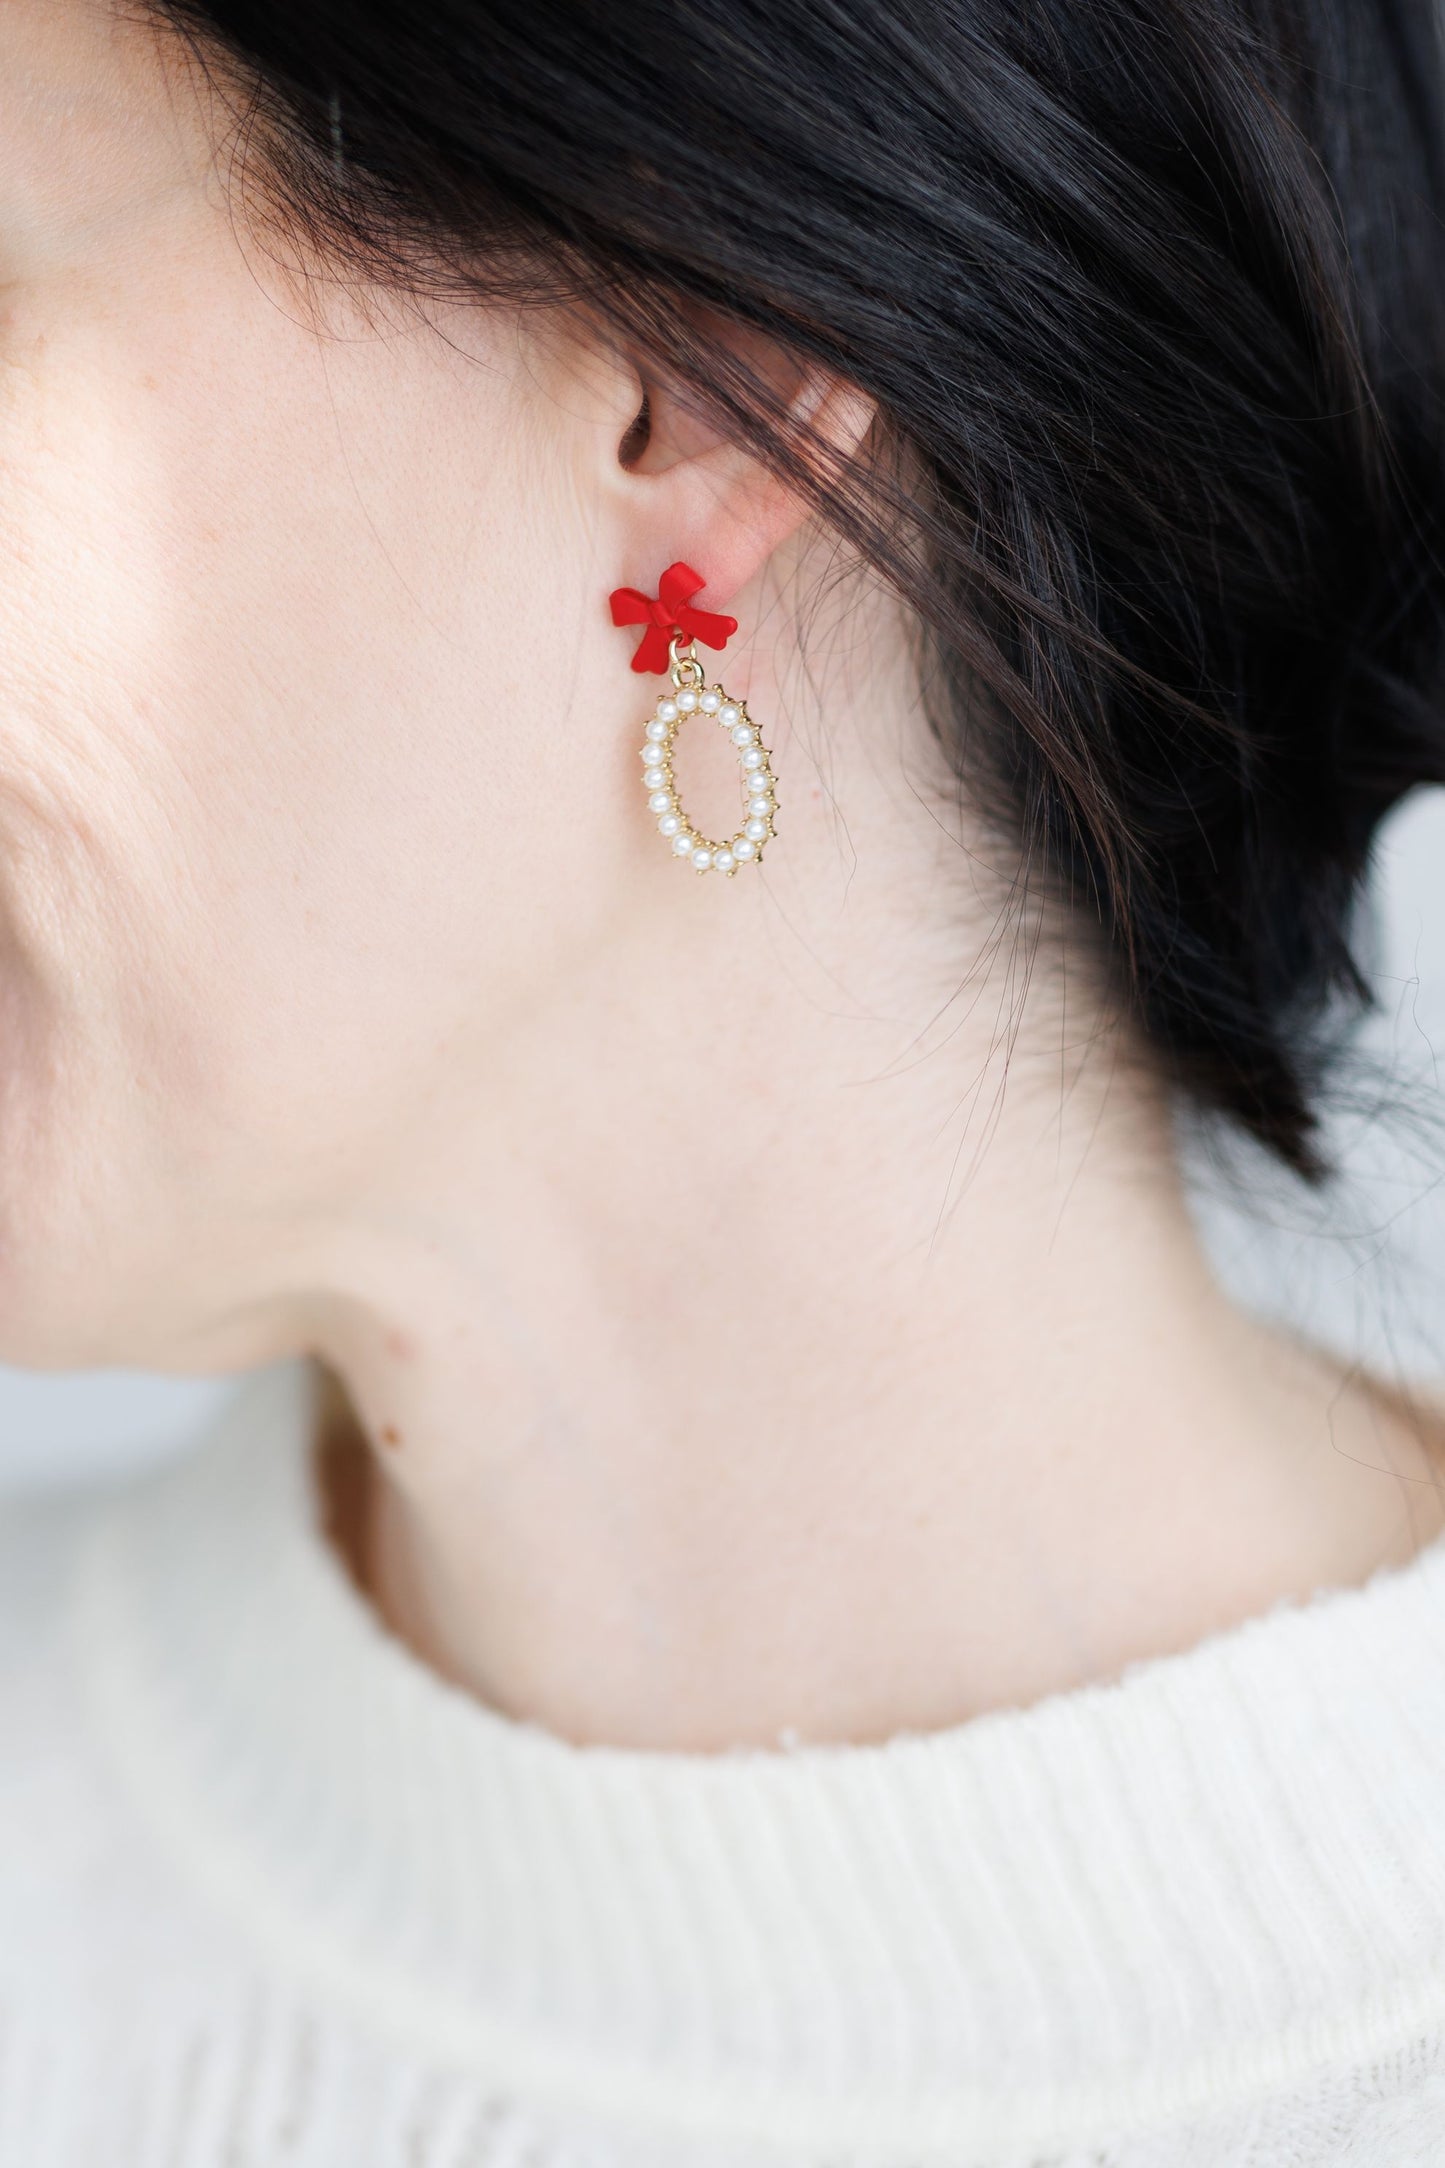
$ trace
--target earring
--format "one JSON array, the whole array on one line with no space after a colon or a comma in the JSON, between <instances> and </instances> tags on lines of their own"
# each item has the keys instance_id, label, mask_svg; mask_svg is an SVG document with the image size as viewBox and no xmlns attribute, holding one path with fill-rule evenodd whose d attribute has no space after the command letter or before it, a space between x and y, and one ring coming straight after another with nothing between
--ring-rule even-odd
<instances>
[{"instance_id":1,"label":"earring","mask_svg":"<svg viewBox=\"0 0 1445 2168\"><path fill-rule=\"evenodd\" d=\"M657 598L623 587L609 596L613 624L620 626L642 624L648 627L631 661L634 671L669 674L672 690L661 695L644 727L643 782L658 829L678 858L688 860L698 872L716 870L731 877L739 865L761 861L764 846L774 833L776 787L767 750L742 701L732 699L721 685L707 686L695 642L721 650L738 628L733 618L693 607L692 600L705 583L690 567L678 561L662 574ZM739 761L745 814L736 834L724 841L715 841L698 832L681 807L672 770L672 745L683 723L698 713L711 718L727 733Z\"/></svg>"}]
</instances>

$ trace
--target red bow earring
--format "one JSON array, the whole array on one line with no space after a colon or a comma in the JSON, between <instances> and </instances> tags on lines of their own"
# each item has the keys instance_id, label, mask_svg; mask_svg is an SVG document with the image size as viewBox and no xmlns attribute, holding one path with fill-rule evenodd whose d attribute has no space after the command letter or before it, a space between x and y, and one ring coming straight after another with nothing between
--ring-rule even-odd
<instances>
[{"instance_id":1,"label":"red bow earring","mask_svg":"<svg viewBox=\"0 0 1445 2168\"><path fill-rule=\"evenodd\" d=\"M681 561L662 573L656 598L624 586L610 595L612 622L619 626L645 624L647 629L631 660L634 671L670 674L672 690L661 695L644 727L643 776L650 810L674 854L701 872L716 870L730 876L743 864L761 861L763 846L775 832L776 788L768 752L742 701L732 700L721 685L707 686L695 642L720 650L738 628L733 617L694 608L692 598L705 586L702 577ZM697 713L713 718L727 733L738 759L743 791L743 821L735 834L724 842L699 834L682 809L673 775L671 747L682 723Z\"/></svg>"},{"instance_id":2,"label":"red bow earring","mask_svg":"<svg viewBox=\"0 0 1445 2168\"><path fill-rule=\"evenodd\" d=\"M632 588L621 587L610 594L610 607L614 625L646 624L649 628L633 655L632 667L636 672L663 673L670 667L670 645L673 638L700 641L718 651L738 629L735 618L691 607L692 598L705 586L702 577L681 561L673 563L660 577L658 597L651 598Z\"/></svg>"}]
</instances>

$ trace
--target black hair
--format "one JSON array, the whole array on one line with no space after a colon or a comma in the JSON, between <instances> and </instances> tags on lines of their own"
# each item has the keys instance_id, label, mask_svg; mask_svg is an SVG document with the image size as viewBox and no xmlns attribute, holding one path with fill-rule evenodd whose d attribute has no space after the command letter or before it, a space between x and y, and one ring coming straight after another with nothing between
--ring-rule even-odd
<instances>
[{"instance_id":1,"label":"black hair","mask_svg":"<svg viewBox=\"0 0 1445 2168\"><path fill-rule=\"evenodd\" d=\"M936 726L952 757L1004 801L1026 859L1103 927L1124 994L1169 1073L1206 1107L1227 1112L1304 1174L1316 1173L1322 1019L1336 994L1365 994L1352 949L1355 902L1380 817L1412 786L1445 778L1445 271L1441 61L1432 0L372 0L156 0L204 54L239 63L289 214L383 268L494 296L570 298L650 353L799 485L910 601L929 643ZM861 386L879 405L871 458L844 467L801 440L764 384L697 328L712 311Z\"/></svg>"}]
</instances>

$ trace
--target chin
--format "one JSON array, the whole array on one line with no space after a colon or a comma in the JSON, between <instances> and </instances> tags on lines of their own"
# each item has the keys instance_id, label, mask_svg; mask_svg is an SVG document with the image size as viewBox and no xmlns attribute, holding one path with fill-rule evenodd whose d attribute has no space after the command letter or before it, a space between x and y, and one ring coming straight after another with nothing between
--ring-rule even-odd
<instances>
[{"instance_id":1,"label":"chin","mask_svg":"<svg viewBox=\"0 0 1445 2168\"><path fill-rule=\"evenodd\" d=\"M37 1195L33 1185L18 1181L15 1160L0 1147L0 1365L42 1370L108 1367L133 1360L126 1343L132 1336L116 1313L116 1287L133 1279L124 1256L115 1254L108 1229L95 1225L80 1239L69 1207Z\"/></svg>"},{"instance_id":2,"label":"chin","mask_svg":"<svg viewBox=\"0 0 1445 2168\"><path fill-rule=\"evenodd\" d=\"M238 1372L305 1351L298 1342L278 1329L274 1316L210 1303L202 1270L187 1269L186 1259L173 1256L158 1264L155 1249L146 1249L135 1218L106 1216L78 1231L69 1208L52 1215L44 1229L33 1198L19 1215L0 1180L0 1366L45 1371L133 1368L180 1376Z\"/></svg>"},{"instance_id":3,"label":"chin","mask_svg":"<svg viewBox=\"0 0 1445 2168\"><path fill-rule=\"evenodd\" d=\"M30 1097L20 1088L25 1078L12 1070L0 1090L0 1364L46 1370L120 1366L155 1367L154 1355L168 1335L159 1324L167 1306L156 1265L157 1232L143 1182L125 1179L125 1146L111 1125Z\"/></svg>"}]
</instances>

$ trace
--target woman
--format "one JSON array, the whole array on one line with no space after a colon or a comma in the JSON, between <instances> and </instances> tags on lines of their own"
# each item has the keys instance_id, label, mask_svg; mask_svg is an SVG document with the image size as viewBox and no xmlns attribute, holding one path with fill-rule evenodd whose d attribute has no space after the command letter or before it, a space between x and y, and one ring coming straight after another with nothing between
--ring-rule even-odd
<instances>
[{"instance_id":1,"label":"woman","mask_svg":"<svg viewBox=\"0 0 1445 2168\"><path fill-rule=\"evenodd\" d=\"M952 2168L1294 2168L1445 2159L1445 1560L1436 1433L1385 1390L1239 1315L1205 1271L1180 1194L1173 1111L1200 1108L1311 1177L1327 1042L1355 980L1352 909L1382 813L1445 766L1440 96L1434 32L1410 0L732 0L727 7L8 0L0 11L0 686L0 1360L256 1371L204 1453L123 1496L10 1514L3 1538L0 2161L7 2168L945 2164Z\"/></svg>"}]
</instances>

